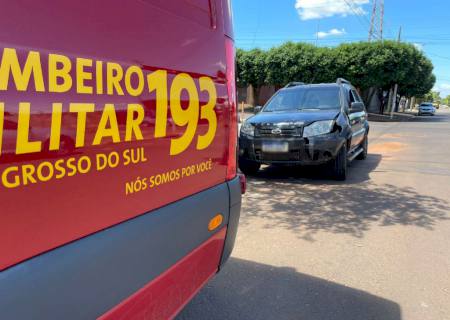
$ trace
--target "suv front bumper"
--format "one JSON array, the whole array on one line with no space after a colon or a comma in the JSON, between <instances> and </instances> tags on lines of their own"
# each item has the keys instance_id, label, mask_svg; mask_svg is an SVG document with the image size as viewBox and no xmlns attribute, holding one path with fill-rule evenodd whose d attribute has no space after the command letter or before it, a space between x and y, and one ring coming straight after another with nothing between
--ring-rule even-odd
<instances>
[{"instance_id":1,"label":"suv front bumper","mask_svg":"<svg viewBox=\"0 0 450 320\"><path fill-rule=\"evenodd\" d=\"M338 132L308 138L298 137L280 138L266 137L253 137L242 134L239 139L239 157L242 159L253 161L263 164L289 164L312 165L322 164L334 159L342 146L346 141L345 137L340 136ZM263 152L262 147L263 141L272 141L287 142L289 147L287 152Z\"/></svg>"}]
</instances>

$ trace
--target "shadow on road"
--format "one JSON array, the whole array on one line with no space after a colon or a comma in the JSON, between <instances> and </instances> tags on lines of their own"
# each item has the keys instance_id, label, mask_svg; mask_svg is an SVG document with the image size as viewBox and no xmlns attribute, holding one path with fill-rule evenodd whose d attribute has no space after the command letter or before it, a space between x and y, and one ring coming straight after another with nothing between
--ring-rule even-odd
<instances>
[{"instance_id":1,"label":"shadow on road","mask_svg":"<svg viewBox=\"0 0 450 320\"><path fill-rule=\"evenodd\" d=\"M298 168L269 167L254 177L249 177L247 192L244 198L241 220L240 224L250 223L253 218L262 218L265 228L282 228L295 231L301 239L313 241L316 233L323 231L337 233L346 233L360 238L374 225L388 226L395 225L416 226L432 230L437 221L449 219L450 203L435 197L417 193L413 188L396 186L392 184L374 184L369 179L369 173L376 168L381 158L381 155L370 155L366 161L355 162L350 169L350 178L345 182L330 181L316 168Z\"/></svg>"},{"instance_id":2,"label":"shadow on road","mask_svg":"<svg viewBox=\"0 0 450 320\"><path fill-rule=\"evenodd\" d=\"M370 294L366 292L300 273L293 268L281 267L276 267L239 259L231 258L216 278L207 285L182 312L177 319L181 320L196 319L248 319L281 320L286 319L325 320L329 319L338 320L365 320L370 319L401 320L401 310L397 303Z\"/></svg>"},{"instance_id":3,"label":"shadow on road","mask_svg":"<svg viewBox=\"0 0 450 320\"><path fill-rule=\"evenodd\" d=\"M331 174L328 167L324 165L318 166L268 166L259 171L257 175L253 177L248 177L251 179L269 179L273 181L292 180L302 179L303 183L313 184L327 182L327 184L333 184L337 185L343 183L330 180ZM359 183L370 179L369 174L374 170L375 170L381 161L382 157L380 154L369 154L367 159L363 161L358 161L356 160L350 163L348 170L349 177L345 183L348 184Z\"/></svg>"}]
</instances>

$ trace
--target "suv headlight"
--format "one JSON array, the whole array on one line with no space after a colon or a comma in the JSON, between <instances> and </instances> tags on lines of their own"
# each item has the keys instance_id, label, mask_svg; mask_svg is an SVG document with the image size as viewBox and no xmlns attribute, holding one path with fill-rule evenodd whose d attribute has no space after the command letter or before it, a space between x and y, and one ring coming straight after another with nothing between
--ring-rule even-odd
<instances>
[{"instance_id":1,"label":"suv headlight","mask_svg":"<svg viewBox=\"0 0 450 320\"><path fill-rule=\"evenodd\" d=\"M303 131L303 137L309 137L321 135L329 133L332 131L334 124L334 120L326 120L324 121L317 121L305 127Z\"/></svg>"},{"instance_id":2,"label":"suv headlight","mask_svg":"<svg viewBox=\"0 0 450 320\"><path fill-rule=\"evenodd\" d=\"M241 127L241 133L246 134L244 135L254 136L255 127L251 124L245 121Z\"/></svg>"}]
</instances>

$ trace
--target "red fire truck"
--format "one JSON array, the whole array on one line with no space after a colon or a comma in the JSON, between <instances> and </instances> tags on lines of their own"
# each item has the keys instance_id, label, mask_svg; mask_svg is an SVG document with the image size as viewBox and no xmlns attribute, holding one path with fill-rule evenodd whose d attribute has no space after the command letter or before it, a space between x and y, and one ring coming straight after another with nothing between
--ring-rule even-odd
<instances>
[{"instance_id":1,"label":"red fire truck","mask_svg":"<svg viewBox=\"0 0 450 320\"><path fill-rule=\"evenodd\" d=\"M171 319L219 269L229 256L234 244L240 212L241 196L246 181L236 173L237 123L234 76L234 52L230 5L227 0L152 0L40 1L25 0L3 2L0 16L0 319Z\"/></svg>"}]
</instances>

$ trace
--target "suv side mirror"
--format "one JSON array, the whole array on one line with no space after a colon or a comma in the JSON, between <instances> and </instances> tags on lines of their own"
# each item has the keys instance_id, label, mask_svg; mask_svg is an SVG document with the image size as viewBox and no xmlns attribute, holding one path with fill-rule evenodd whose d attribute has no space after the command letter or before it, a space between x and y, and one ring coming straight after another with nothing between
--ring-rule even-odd
<instances>
[{"instance_id":1,"label":"suv side mirror","mask_svg":"<svg viewBox=\"0 0 450 320\"><path fill-rule=\"evenodd\" d=\"M365 108L363 103L361 102L353 102L352 104L351 102L350 113L353 113L360 112L364 111Z\"/></svg>"},{"instance_id":2,"label":"suv side mirror","mask_svg":"<svg viewBox=\"0 0 450 320\"><path fill-rule=\"evenodd\" d=\"M262 106L256 106L254 109L254 113L256 114L260 112L262 110Z\"/></svg>"}]
</instances>

